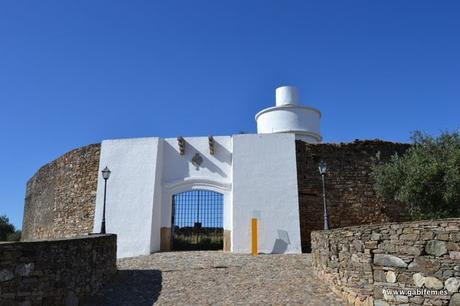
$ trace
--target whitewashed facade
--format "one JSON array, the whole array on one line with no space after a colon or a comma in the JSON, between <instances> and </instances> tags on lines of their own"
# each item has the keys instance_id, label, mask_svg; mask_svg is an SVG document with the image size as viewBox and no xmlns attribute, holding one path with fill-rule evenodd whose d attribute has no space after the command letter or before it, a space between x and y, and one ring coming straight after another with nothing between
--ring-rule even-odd
<instances>
[{"instance_id":1,"label":"whitewashed facade","mask_svg":"<svg viewBox=\"0 0 460 306\"><path fill-rule=\"evenodd\" d=\"M112 172L108 182L106 216L107 232L118 234L118 258L148 254L161 250L162 231L171 229L172 199L174 194L195 189L216 191L223 195L223 229L231 236L228 251L248 254L251 250L250 222L253 217L258 218L259 253L301 253L295 139L301 139L314 143L321 141L319 126L320 114L317 110L299 105L297 90L292 87L283 87L277 90L277 106L261 112L257 115L258 134L242 134L230 136L213 136L214 151L211 155L208 137L184 137L184 151L182 156L177 138L145 138L107 140L102 142L99 169L109 167ZM98 181L94 227L94 232L99 232L101 223L104 192L104 181L100 173ZM198 167L190 162L197 153L203 160Z\"/></svg>"}]
</instances>

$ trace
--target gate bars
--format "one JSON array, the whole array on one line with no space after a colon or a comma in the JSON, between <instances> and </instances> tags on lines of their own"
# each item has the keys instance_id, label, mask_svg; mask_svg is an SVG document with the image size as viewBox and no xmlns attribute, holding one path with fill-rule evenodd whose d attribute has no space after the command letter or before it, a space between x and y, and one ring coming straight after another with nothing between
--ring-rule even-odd
<instances>
[{"instance_id":1,"label":"gate bars","mask_svg":"<svg viewBox=\"0 0 460 306\"><path fill-rule=\"evenodd\" d=\"M172 242L174 250L198 250L223 249L223 195L217 192L206 190L191 190L173 195L173 214L172 218L173 228Z\"/></svg>"}]
</instances>

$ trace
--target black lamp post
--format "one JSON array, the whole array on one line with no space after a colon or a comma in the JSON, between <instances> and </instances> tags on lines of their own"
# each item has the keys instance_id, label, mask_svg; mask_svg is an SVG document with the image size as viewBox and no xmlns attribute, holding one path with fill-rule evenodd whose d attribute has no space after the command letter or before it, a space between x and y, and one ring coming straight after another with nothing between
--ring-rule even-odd
<instances>
[{"instance_id":1,"label":"black lamp post","mask_svg":"<svg viewBox=\"0 0 460 306\"><path fill-rule=\"evenodd\" d=\"M104 181L104 195L103 208L103 212L101 228L101 234L106 234L105 216L106 200L107 181L109 179L111 172L108 167L105 167L102 171L101 170Z\"/></svg>"},{"instance_id":2,"label":"black lamp post","mask_svg":"<svg viewBox=\"0 0 460 306\"><path fill-rule=\"evenodd\" d=\"M325 187L325 181L324 177L327 169L326 164L323 160L321 160L319 166L319 171L322 178L323 199L323 208L324 226L324 230L328 230L329 229L328 218L328 214L326 202Z\"/></svg>"}]
</instances>

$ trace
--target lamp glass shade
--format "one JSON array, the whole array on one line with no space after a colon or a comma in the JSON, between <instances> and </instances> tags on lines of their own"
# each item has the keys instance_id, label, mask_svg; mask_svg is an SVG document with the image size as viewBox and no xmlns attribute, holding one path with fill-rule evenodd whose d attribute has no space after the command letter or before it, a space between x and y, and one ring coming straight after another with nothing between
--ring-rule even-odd
<instances>
[{"instance_id":1,"label":"lamp glass shade","mask_svg":"<svg viewBox=\"0 0 460 306\"><path fill-rule=\"evenodd\" d=\"M319 164L319 171L321 175L325 174L327 169L326 164L322 159Z\"/></svg>"},{"instance_id":2,"label":"lamp glass shade","mask_svg":"<svg viewBox=\"0 0 460 306\"><path fill-rule=\"evenodd\" d=\"M110 176L111 172L108 167L105 167L102 171L102 175L105 180L107 180Z\"/></svg>"}]
</instances>

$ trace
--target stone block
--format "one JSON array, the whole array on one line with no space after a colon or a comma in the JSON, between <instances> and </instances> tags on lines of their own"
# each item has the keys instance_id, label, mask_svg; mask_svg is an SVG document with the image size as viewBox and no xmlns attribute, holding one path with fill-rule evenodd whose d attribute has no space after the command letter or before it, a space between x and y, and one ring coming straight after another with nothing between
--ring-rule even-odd
<instances>
[{"instance_id":1,"label":"stone block","mask_svg":"<svg viewBox=\"0 0 460 306\"><path fill-rule=\"evenodd\" d=\"M460 249L459 245L457 243L450 241L448 241L447 244L447 250L450 251L459 251Z\"/></svg>"},{"instance_id":2,"label":"stone block","mask_svg":"<svg viewBox=\"0 0 460 306\"><path fill-rule=\"evenodd\" d=\"M449 240L449 233L447 232L440 232L436 233L436 239L439 240L445 241Z\"/></svg>"},{"instance_id":3,"label":"stone block","mask_svg":"<svg viewBox=\"0 0 460 306\"><path fill-rule=\"evenodd\" d=\"M445 287L449 292L450 293L455 293L459 291L460 285L460 278L452 277L450 278L448 278L445 282Z\"/></svg>"},{"instance_id":4,"label":"stone block","mask_svg":"<svg viewBox=\"0 0 460 306\"><path fill-rule=\"evenodd\" d=\"M17 265L15 269L15 273L21 276L29 276L33 270L34 268L34 263L29 263L25 264L21 264Z\"/></svg>"},{"instance_id":5,"label":"stone block","mask_svg":"<svg viewBox=\"0 0 460 306\"><path fill-rule=\"evenodd\" d=\"M363 243L359 240L354 240L351 247L357 252L363 252Z\"/></svg>"},{"instance_id":6,"label":"stone block","mask_svg":"<svg viewBox=\"0 0 460 306\"><path fill-rule=\"evenodd\" d=\"M384 300L379 299L377 300L378 299L374 300L374 306L389 306L389 304Z\"/></svg>"},{"instance_id":7,"label":"stone block","mask_svg":"<svg viewBox=\"0 0 460 306\"><path fill-rule=\"evenodd\" d=\"M447 253L447 246L445 241L435 240L432 240L428 241L425 247L425 252L430 255L436 256L438 257L443 255Z\"/></svg>"},{"instance_id":8,"label":"stone block","mask_svg":"<svg viewBox=\"0 0 460 306\"><path fill-rule=\"evenodd\" d=\"M453 294L450 300L449 305L450 306L460 306L460 293L455 293L457 294Z\"/></svg>"},{"instance_id":9,"label":"stone block","mask_svg":"<svg viewBox=\"0 0 460 306\"><path fill-rule=\"evenodd\" d=\"M424 301L424 297L419 295L415 296L413 296L409 298L410 304L411 305L421 305Z\"/></svg>"},{"instance_id":10,"label":"stone block","mask_svg":"<svg viewBox=\"0 0 460 306\"><path fill-rule=\"evenodd\" d=\"M423 287L423 286L425 283L425 277L420 273L415 273L413 276L413 280L416 287Z\"/></svg>"},{"instance_id":11,"label":"stone block","mask_svg":"<svg viewBox=\"0 0 460 306\"><path fill-rule=\"evenodd\" d=\"M438 290L443 288L444 287L443 282L438 279L439 278L429 276L427 277L425 277L425 286L428 288L432 289L436 289Z\"/></svg>"},{"instance_id":12,"label":"stone block","mask_svg":"<svg viewBox=\"0 0 460 306\"><path fill-rule=\"evenodd\" d=\"M451 241L456 242L460 242L460 232L453 232L455 233L451 233L450 238Z\"/></svg>"},{"instance_id":13,"label":"stone block","mask_svg":"<svg viewBox=\"0 0 460 306\"><path fill-rule=\"evenodd\" d=\"M410 241L414 241L418 240L418 235L416 234L402 234L399 238L399 239L404 240Z\"/></svg>"},{"instance_id":14,"label":"stone block","mask_svg":"<svg viewBox=\"0 0 460 306\"><path fill-rule=\"evenodd\" d=\"M397 282L403 284L409 285L413 285L413 281L412 274L410 273L402 272L404 273L400 273L397 277Z\"/></svg>"},{"instance_id":15,"label":"stone block","mask_svg":"<svg viewBox=\"0 0 460 306\"><path fill-rule=\"evenodd\" d=\"M386 281L390 283L395 283L396 281L396 273L393 271L390 271L386 272Z\"/></svg>"},{"instance_id":16,"label":"stone block","mask_svg":"<svg viewBox=\"0 0 460 306\"><path fill-rule=\"evenodd\" d=\"M381 234L376 232L372 232L370 239L370 240L375 241L377 241L381 239Z\"/></svg>"},{"instance_id":17,"label":"stone block","mask_svg":"<svg viewBox=\"0 0 460 306\"><path fill-rule=\"evenodd\" d=\"M376 254L374 257L374 264L380 266L395 267L406 268L407 264L400 258L396 256L387 254Z\"/></svg>"},{"instance_id":18,"label":"stone block","mask_svg":"<svg viewBox=\"0 0 460 306\"><path fill-rule=\"evenodd\" d=\"M354 293L351 293L347 294L347 301L349 305L353 305L355 304L356 294Z\"/></svg>"},{"instance_id":19,"label":"stone block","mask_svg":"<svg viewBox=\"0 0 460 306\"><path fill-rule=\"evenodd\" d=\"M410 271L414 271L428 273L433 273L439 270L440 265L439 261L437 261L426 256L417 256L419 257L415 257L413 261L409 264L408 268Z\"/></svg>"},{"instance_id":20,"label":"stone block","mask_svg":"<svg viewBox=\"0 0 460 306\"><path fill-rule=\"evenodd\" d=\"M1 270L0 271L0 282L3 282L8 281L14 278L14 274L9 270L7 269L3 269Z\"/></svg>"},{"instance_id":21,"label":"stone block","mask_svg":"<svg viewBox=\"0 0 460 306\"><path fill-rule=\"evenodd\" d=\"M421 255L422 251L421 249L415 246L409 246L403 245L398 248L398 253L412 255L417 256Z\"/></svg>"},{"instance_id":22,"label":"stone block","mask_svg":"<svg viewBox=\"0 0 460 306\"><path fill-rule=\"evenodd\" d=\"M421 234L421 240L432 240L434 237L434 233L432 231L428 231Z\"/></svg>"},{"instance_id":23,"label":"stone block","mask_svg":"<svg viewBox=\"0 0 460 306\"><path fill-rule=\"evenodd\" d=\"M405 234L409 234L414 233L414 228L410 227L406 227L402 229L402 233Z\"/></svg>"},{"instance_id":24,"label":"stone block","mask_svg":"<svg viewBox=\"0 0 460 306\"><path fill-rule=\"evenodd\" d=\"M456 260L460 260L460 251L451 251L450 253L449 251L449 255L450 259Z\"/></svg>"},{"instance_id":25,"label":"stone block","mask_svg":"<svg viewBox=\"0 0 460 306\"><path fill-rule=\"evenodd\" d=\"M376 249L378 245L378 241L373 240L371 241L366 241L364 244L366 249Z\"/></svg>"},{"instance_id":26,"label":"stone block","mask_svg":"<svg viewBox=\"0 0 460 306\"><path fill-rule=\"evenodd\" d=\"M385 282L386 280L386 276L384 271L382 270L374 270L374 281L379 282Z\"/></svg>"},{"instance_id":27,"label":"stone block","mask_svg":"<svg viewBox=\"0 0 460 306\"><path fill-rule=\"evenodd\" d=\"M409 302L409 297L405 295L396 295L395 298L395 300L398 304L405 303Z\"/></svg>"}]
</instances>

